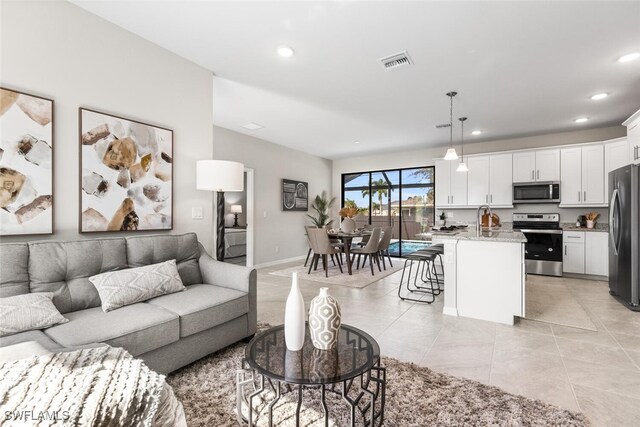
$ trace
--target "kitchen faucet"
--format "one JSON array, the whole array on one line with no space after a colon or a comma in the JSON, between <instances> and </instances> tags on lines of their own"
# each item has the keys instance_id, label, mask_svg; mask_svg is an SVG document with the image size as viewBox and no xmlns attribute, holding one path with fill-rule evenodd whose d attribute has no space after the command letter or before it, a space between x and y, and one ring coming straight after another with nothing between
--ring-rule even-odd
<instances>
[{"instance_id":1,"label":"kitchen faucet","mask_svg":"<svg viewBox=\"0 0 640 427\"><path fill-rule=\"evenodd\" d=\"M478 207L477 214L477 219L476 230L478 235L481 233L482 229L482 223L481 210L484 208L488 209L489 213L489 229L491 229L493 220L492 217L492 211L490 206L488 205L482 205Z\"/></svg>"}]
</instances>

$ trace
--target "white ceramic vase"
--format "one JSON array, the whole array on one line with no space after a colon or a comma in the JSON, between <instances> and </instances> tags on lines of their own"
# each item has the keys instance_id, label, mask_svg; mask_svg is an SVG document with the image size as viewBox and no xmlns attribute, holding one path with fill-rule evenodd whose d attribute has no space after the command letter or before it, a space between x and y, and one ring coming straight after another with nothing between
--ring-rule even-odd
<instances>
[{"instance_id":1,"label":"white ceramic vase","mask_svg":"<svg viewBox=\"0 0 640 427\"><path fill-rule=\"evenodd\" d=\"M286 302L285 311L284 329L286 346L289 351L297 351L301 350L304 344L305 334L305 307L303 297L298 286L298 282L297 273L293 272L291 289Z\"/></svg>"},{"instance_id":2,"label":"white ceramic vase","mask_svg":"<svg viewBox=\"0 0 640 427\"><path fill-rule=\"evenodd\" d=\"M595 222L592 220L587 220L586 223L587 228L589 229L593 229L595 225Z\"/></svg>"},{"instance_id":3,"label":"white ceramic vase","mask_svg":"<svg viewBox=\"0 0 640 427\"><path fill-rule=\"evenodd\" d=\"M320 288L320 294L311 301L309 315L309 329L312 342L315 348L323 350L328 350L336 347L341 321L341 314L340 307L336 299L328 294L328 287Z\"/></svg>"},{"instance_id":4,"label":"white ceramic vase","mask_svg":"<svg viewBox=\"0 0 640 427\"><path fill-rule=\"evenodd\" d=\"M346 233L352 233L356 230L356 225L355 221L351 218L344 218L342 221L341 226L341 230Z\"/></svg>"}]
</instances>

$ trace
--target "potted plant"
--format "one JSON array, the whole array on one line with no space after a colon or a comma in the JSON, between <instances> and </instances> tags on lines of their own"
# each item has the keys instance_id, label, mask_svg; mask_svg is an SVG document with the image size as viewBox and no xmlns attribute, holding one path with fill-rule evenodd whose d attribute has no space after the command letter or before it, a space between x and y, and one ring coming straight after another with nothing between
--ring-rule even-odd
<instances>
[{"instance_id":1,"label":"potted plant","mask_svg":"<svg viewBox=\"0 0 640 427\"><path fill-rule=\"evenodd\" d=\"M311 207L315 212L315 216L307 214L307 216L311 219L313 223L316 227L321 228L328 226L334 221L329 219L329 210L335 202L335 198L328 199L325 190L321 194L316 196L311 205Z\"/></svg>"}]
</instances>

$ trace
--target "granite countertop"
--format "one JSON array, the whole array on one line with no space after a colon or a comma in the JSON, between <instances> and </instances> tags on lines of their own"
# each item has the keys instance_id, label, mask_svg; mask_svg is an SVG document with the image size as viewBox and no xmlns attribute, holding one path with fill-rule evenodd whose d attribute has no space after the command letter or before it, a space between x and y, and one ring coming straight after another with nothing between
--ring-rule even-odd
<instances>
[{"instance_id":1,"label":"granite countertop","mask_svg":"<svg viewBox=\"0 0 640 427\"><path fill-rule=\"evenodd\" d=\"M435 231L433 233L433 237L438 237L442 239L446 238L458 240L468 240L487 241L500 242L521 243L525 243L527 240L523 233L515 231L496 228L492 230L485 230L479 236L474 228L471 229L453 233L439 233Z\"/></svg>"},{"instance_id":2,"label":"granite countertop","mask_svg":"<svg viewBox=\"0 0 640 427\"><path fill-rule=\"evenodd\" d=\"M563 223L562 226L563 231L576 231L599 232L609 232L609 227L607 223L596 223L594 229L589 229L585 227L576 227L575 223Z\"/></svg>"}]
</instances>

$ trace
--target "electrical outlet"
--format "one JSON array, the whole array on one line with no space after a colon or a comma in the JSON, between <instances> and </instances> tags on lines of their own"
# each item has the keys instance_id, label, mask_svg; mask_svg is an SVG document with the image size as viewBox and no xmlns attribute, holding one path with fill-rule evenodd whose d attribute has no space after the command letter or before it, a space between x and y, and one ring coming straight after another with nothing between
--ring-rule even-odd
<instances>
[{"instance_id":1,"label":"electrical outlet","mask_svg":"<svg viewBox=\"0 0 640 427\"><path fill-rule=\"evenodd\" d=\"M266 218L267 216L267 211L263 211L263 217Z\"/></svg>"},{"instance_id":2,"label":"electrical outlet","mask_svg":"<svg viewBox=\"0 0 640 427\"><path fill-rule=\"evenodd\" d=\"M202 207L192 207L192 219L195 220L202 220L204 216Z\"/></svg>"},{"instance_id":3,"label":"electrical outlet","mask_svg":"<svg viewBox=\"0 0 640 427\"><path fill-rule=\"evenodd\" d=\"M279 247L277 244L275 247L275 253L279 253Z\"/></svg>"},{"instance_id":4,"label":"electrical outlet","mask_svg":"<svg viewBox=\"0 0 640 427\"><path fill-rule=\"evenodd\" d=\"M448 212L446 213L447 217L448 218L452 218L454 217L454 213L452 212Z\"/></svg>"}]
</instances>

